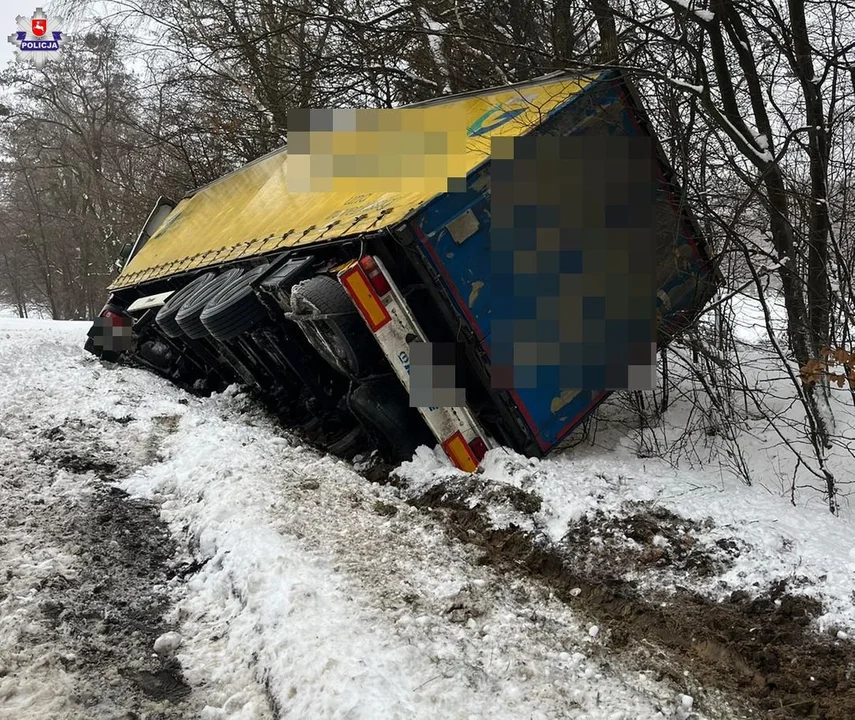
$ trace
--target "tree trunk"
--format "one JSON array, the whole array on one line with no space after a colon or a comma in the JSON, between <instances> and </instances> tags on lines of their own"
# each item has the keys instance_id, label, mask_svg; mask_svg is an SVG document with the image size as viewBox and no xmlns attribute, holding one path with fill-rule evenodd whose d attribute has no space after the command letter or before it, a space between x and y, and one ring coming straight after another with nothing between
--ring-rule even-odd
<instances>
[{"instance_id":1,"label":"tree trunk","mask_svg":"<svg viewBox=\"0 0 855 720\"><path fill-rule=\"evenodd\" d=\"M616 27L614 13L609 4L609 0L590 0L591 7L594 13L600 37L600 47L597 60L601 63L610 63L618 60L618 48Z\"/></svg>"}]
</instances>

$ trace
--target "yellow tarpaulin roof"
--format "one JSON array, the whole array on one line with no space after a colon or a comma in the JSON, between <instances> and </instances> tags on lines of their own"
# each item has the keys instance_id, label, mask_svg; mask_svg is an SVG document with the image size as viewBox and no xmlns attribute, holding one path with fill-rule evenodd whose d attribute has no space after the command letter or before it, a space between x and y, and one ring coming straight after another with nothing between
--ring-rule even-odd
<instances>
[{"instance_id":1,"label":"yellow tarpaulin roof","mask_svg":"<svg viewBox=\"0 0 855 720\"><path fill-rule=\"evenodd\" d=\"M410 192L289 192L287 185L287 154L283 148L217 180L180 202L161 226L109 287L114 290L192 269L299 245L307 245L378 230L398 223L442 191L429 186ZM462 169L466 174L489 157L491 137L523 135L536 126L569 97L577 93L594 78L567 76L428 102L412 108L446 109L449 116L464 118L466 130ZM350 178L351 188L359 186L359 178ZM449 157L447 167L462 167ZM373 186L367 177L365 185Z\"/></svg>"}]
</instances>

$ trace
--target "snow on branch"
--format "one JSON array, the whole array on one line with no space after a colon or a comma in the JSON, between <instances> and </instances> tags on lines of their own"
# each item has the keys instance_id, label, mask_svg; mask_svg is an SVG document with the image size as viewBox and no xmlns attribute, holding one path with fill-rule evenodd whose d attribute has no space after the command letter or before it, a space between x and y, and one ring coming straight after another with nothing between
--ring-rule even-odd
<instances>
[{"instance_id":1,"label":"snow on branch","mask_svg":"<svg viewBox=\"0 0 855 720\"><path fill-rule=\"evenodd\" d=\"M714 20L715 16L711 10L695 8L694 5L695 5L694 0L672 0L677 4L687 10L694 13L699 20L706 22L710 22Z\"/></svg>"}]
</instances>

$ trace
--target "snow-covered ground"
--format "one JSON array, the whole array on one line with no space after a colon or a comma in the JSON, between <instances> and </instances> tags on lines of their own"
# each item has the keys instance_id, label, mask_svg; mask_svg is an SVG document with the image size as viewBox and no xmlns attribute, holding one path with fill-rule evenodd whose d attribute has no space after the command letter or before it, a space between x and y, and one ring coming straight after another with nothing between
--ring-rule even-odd
<instances>
[{"instance_id":1,"label":"snow-covered ground","mask_svg":"<svg viewBox=\"0 0 855 720\"><path fill-rule=\"evenodd\" d=\"M539 585L475 564L473 550L448 538L431 514L417 511L389 487L370 484L344 462L317 454L268 421L238 392L204 400L190 397L140 370L104 367L81 350L86 324L0 319L0 440L3 534L0 557L0 718L11 718L172 717L233 718L609 718L705 717L689 696L690 678L679 684L626 665L610 655L589 623ZM127 589L109 577L102 588L87 575L105 557L120 565L133 555L152 577L149 588L138 574ZM135 508L122 527L114 527L118 502ZM146 531L158 541L153 546L139 543ZM169 558L158 557L154 547L174 549ZM162 538L161 518L173 539ZM115 485L130 494L117 499Z\"/></svg>"},{"instance_id":2,"label":"snow-covered ground","mask_svg":"<svg viewBox=\"0 0 855 720\"><path fill-rule=\"evenodd\" d=\"M539 577L487 562L467 538L475 529L451 531L444 513L418 502L432 488L471 481L426 447L396 471L397 485L371 484L348 463L317 453L271 421L237 388L206 400L190 396L142 370L104 366L81 350L87 324L0 318L0 697L0 718L221 718L585 718L593 720L741 718L680 656L670 663L642 637L619 646L578 587L565 595ZM834 518L819 505L794 508L784 498L715 471L679 470L657 459L639 459L628 442L607 447L583 446L553 459L535 461L501 449L491 451L467 506L482 506L488 525L498 530L518 528L547 545L562 546L587 521L584 546L647 557L686 557L673 546L683 543L706 562L707 573L697 573L676 562L629 563L619 574L651 597L692 588L715 603L743 590L758 596L778 581L823 603L811 630L840 645L854 629L855 530L848 505ZM619 521L629 514L659 517L650 538L633 537ZM519 489L539 502L520 509L484 487Z\"/></svg>"},{"instance_id":3,"label":"snow-covered ground","mask_svg":"<svg viewBox=\"0 0 855 720\"><path fill-rule=\"evenodd\" d=\"M628 567L626 574L654 586L690 585L718 600L740 589L759 594L779 581L798 580L791 590L822 600L824 611L816 620L817 631L855 633L855 525L849 507L838 517L832 517L822 505L809 509L792 506L785 498L743 484L731 476L677 469L650 458L641 463L624 447L607 454L579 449L574 453L552 459L534 460L503 449L490 452L484 463L484 481L505 484L536 494L543 500L540 510L531 516L522 515L506 505L490 505L489 510L497 527L513 523L543 534L555 543L560 542L570 526L584 517L622 518L627 514L626 505L660 508L697 523L699 528L692 533L693 544L719 556L722 544L734 547L727 555L727 568L713 576L697 578L656 569L640 574ZM412 463L405 463L400 472L410 480L413 492L423 493L428 487L458 474L433 452L421 447ZM663 536L655 542L665 549L671 542ZM623 538L631 546L634 540Z\"/></svg>"}]
</instances>

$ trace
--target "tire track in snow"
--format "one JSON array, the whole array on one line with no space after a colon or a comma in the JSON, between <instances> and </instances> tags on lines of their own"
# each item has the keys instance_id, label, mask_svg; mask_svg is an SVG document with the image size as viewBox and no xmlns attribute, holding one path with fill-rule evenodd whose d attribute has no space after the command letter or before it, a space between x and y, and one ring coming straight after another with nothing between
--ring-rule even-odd
<instances>
[{"instance_id":1,"label":"tire track in snow","mask_svg":"<svg viewBox=\"0 0 855 720\"><path fill-rule=\"evenodd\" d=\"M177 433L167 441L162 462L140 471L123 484L127 491L158 499L174 533L186 536L202 567L184 591L174 615L188 641L180 657L192 685L194 668L208 668L219 658L214 677L233 687L245 683L245 690L208 708L206 718L252 718L267 693L278 717L419 718L540 718L579 717L614 720L637 718L701 718L672 685L624 668L574 616L571 610L534 583L510 578L478 564L472 551L447 539L440 523L398 499L391 488L370 484L345 463L309 450L274 426L242 396L226 395L189 408Z\"/></svg>"},{"instance_id":2,"label":"tire track in snow","mask_svg":"<svg viewBox=\"0 0 855 720\"><path fill-rule=\"evenodd\" d=\"M107 718L156 713L164 719L185 717L188 707L182 700L190 691L174 663L164 663L151 655L152 642L163 630L162 617L170 602L167 587L174 544L151 503L128 500L122 492L107 486L91 471L76 463L77 473L62 468L48 456L37 462L5 437L2 446L3 530L0 569L5 581L0 608L2 675L0 679L0 718ZM110 463L103 458L92 460L95 465Z\"/></svg>"},{"instance_id":3,"label":"tire track in snow","mask_svg":"<svg viewBox=\"0 0 855 720\"><path fill-rule=\"evenodd\" d=\"M152 655L152 641L164 630L163 615L171 600L167 585L177 571L172 565L174 542L152 503L132 500L108 483L155 456L158 444L175 423L155 411L139 423L130 413L135 410L123 390L124 376L90 361L78 347L74 323L10 323L0 349L0 369L7 383L0 388L0 718L12 720L50 720L158 718L165 720L196 716L204 704L182 680L178 664Z\"/></svg>"}]
</instances>

